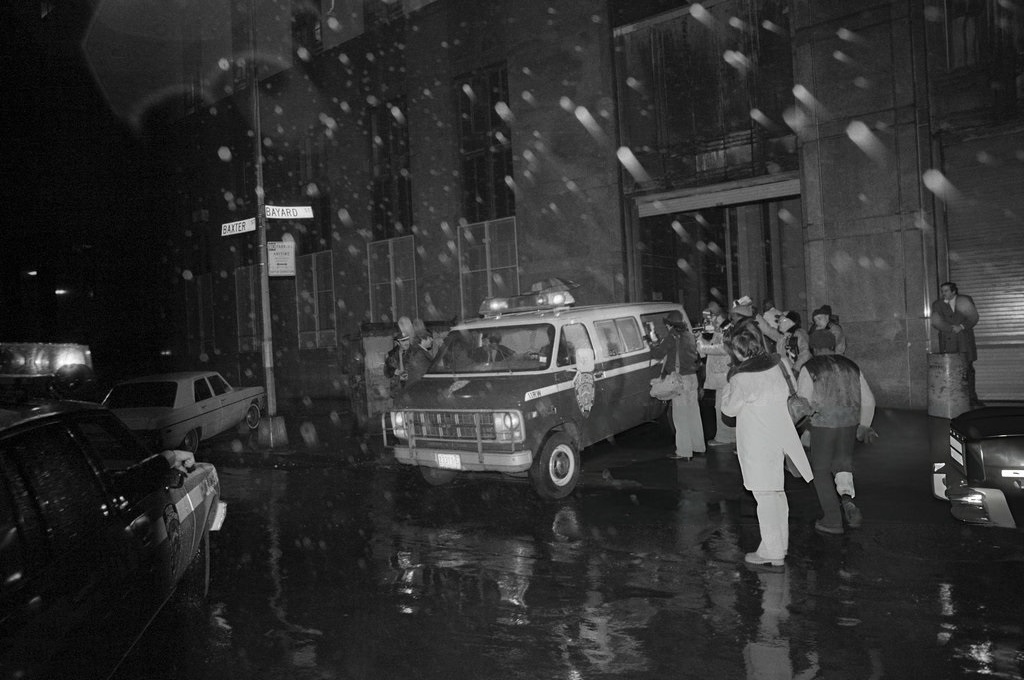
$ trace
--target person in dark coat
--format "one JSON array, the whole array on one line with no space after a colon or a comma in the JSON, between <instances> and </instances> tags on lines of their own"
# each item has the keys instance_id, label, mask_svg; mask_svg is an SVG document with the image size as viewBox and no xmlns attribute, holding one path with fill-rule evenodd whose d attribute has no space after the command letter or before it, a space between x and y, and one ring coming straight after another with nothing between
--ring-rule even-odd
<instances>
[{"instance_id":1,"label":"person in dark coat","mask_svg":"<svg viewBox=\"0 0 1024 680\"><path fill-rule=\"evenodd\" d=\"M389 380L391 394L394 395L420 379L426 371L432 360L429 353L422 347L418 339L408 334L400 334L395 340L395 345L385 358L385 373Z\"/></svg>"},{"instance_id":2,"label":"person in dark coat","mask_svg":"<svg viewBox=\"0 0 1024 680\"><path fill-rule=\"evenodd\" d=\"M861 512L854 503L853 453L856 440L872 442L875 434L871 427L875 409L875 399L859 367L851 360L838 354L826 354L812 357L804 364L797 381L797 392L809 401L815 412L810 418L809 439L810 443L809 456L815 488L823 515L815 524L815 529L821 533L844 534L844 518L849 528L859 528L862 520Z\"/></svg>"},{"instance_id":3,"label":"person in dark coat","mask_svg":"<svg viewBox=\"0 0 1024 680\"><path fill-rule=\"evenodd\" d=\"M651 351L654 358L664 358L665 362L661 375L666 375L677 370L683 378L683 392L671 399L671 410L673 426L675 433L675 451L670 457L683 460L692 460L694 453L704 453L706 449L703 427L699 408L697 367L699 359L695 338L689 325L678 310L673 310L663 319L670 333Z\"/></svg>"},{"instance_id":4,"label":"person in dark coat","mask_svg":"<svg viewBox=\"0 0 1024 680\"><path fill-rule=\"evenodd\" d=\"M808 331L808 337L809 349L813 355L832 354L846 354L846 339L842 328L833 314L831 305L823 305L812 312L812 326Z\"/></svg>"},{"instance_id":5,"label":"person in dark coat","mask_svg":"<svg viewBox=\"0 0 1024 680\"><path fill-rule=\"evenodd\" d=\"M979 315L972 298L959 292L956 284L952 282L945 282L940 285L940 298L933 302L931 308L931 324L938 332L938 353L958 353L963 357L967 377L969 397L973 409L984 405L977 397L973 363L977 358L977 348L973 329L979 321Z\"/></svg>"}]
</instances>

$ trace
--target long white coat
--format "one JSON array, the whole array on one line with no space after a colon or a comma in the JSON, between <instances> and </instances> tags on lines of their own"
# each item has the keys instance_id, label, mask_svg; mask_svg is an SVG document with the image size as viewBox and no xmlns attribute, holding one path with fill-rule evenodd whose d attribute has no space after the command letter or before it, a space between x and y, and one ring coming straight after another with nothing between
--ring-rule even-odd
<instances>
[{"instance_id":1,"label":"long white coat","mask_svg":"<svg viewBox=\"0 0 1024 680\"><path fill-rule=\"evenodd\" d=\"M806 481L814 479L810 465L788 411L787 402L789 391L787 383L778 365L765 371L736 373L723 389L722 414L736 417L737 450L745 488L752 491L780 491L784 489L784 456L788 455Z\"/></svg>"}]
</instances>

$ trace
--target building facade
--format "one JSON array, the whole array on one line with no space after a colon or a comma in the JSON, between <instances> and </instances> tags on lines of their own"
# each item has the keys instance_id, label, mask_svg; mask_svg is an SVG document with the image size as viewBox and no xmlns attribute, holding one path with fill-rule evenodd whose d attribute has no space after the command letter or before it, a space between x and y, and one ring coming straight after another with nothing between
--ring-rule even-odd
<instances>
[{"instance_id":1,"label":"building facade","mask_svg":"<svg viewBox=\"0 0 1024 680\"><path fill-rule=\"evenodd\" d=\"M296 275L268 279L277 391L289 397L344 393L363 371L365 336L389 332L401 315L439 325L474 314L483 297L526 291L533 282L556 276L576 281L579 304L645 299L680 300L695 319L712 298L724 303L744 295L803 315L826 303L838 314L849 340L848 354L863 367L883 406L922 408L927 404L930 305L942 280L955 279L980 307L978 388L983 399L1020 398L1024 305L1024 199L1012 190L1024 181L1023 8L1005 0L710 0L700 3L660 0L325 1L283 6L257 0L234 8L225 44L192 46L194 86L174 124L172 183L179 205L166 260L181 302L179 356L184 363L207 362L243 383L262 381L259 249L253 232L220 236L222 224L255 216L258 184L267 205L312 207L312 219L266 221L267 240L295 243ZM232 59L211 59L229 48Z\"/></svg>"}]
</instances>

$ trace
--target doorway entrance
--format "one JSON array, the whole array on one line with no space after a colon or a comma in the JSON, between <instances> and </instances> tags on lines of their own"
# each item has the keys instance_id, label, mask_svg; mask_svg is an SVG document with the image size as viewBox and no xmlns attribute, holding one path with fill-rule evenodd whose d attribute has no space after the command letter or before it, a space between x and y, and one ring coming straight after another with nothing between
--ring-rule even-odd
<instances>
[{"instance_id":1,"label":"doorway entrance","mask_svg":"<svg viewBox=\"0 0 1024 680\"><path fill-rule=\"evenodd\" d=\"M798 311L805 320L807 312L802 211L799 196L790 195L732 204L698 205L706 200L706 194L673 199L647 200L641 205L636 244L637 273L641 299L675 301L683 304L692 321L696 322L709 301L716 300L727 310L735 299L747 295L760 310L767 300L780 309ZM746 190L739 198L751 198Z\"/></svg>"}]
</instances>

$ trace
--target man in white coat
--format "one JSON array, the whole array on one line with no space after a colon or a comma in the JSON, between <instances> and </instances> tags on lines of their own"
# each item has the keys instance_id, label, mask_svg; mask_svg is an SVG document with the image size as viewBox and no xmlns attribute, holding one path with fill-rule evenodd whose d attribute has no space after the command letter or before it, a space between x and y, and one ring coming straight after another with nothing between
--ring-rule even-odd
<instances>
[{"instance_id":1,"label":"man in white coat","mask_svg":"<svg viewBox=\"0 0 1024 680\"><path fill-rule=\"evenodd\" d=\"M795 467L806 481L814 479L810 465L788 410L789 387L784 373L788 368L765 350L764 337L753 319L736 324L725 338L725 346L734 360L723 395L722 414L736 418L737 451L745 488L752 492L756 501L761 543L756 551L745 555L745 562L754 565L782 566L788 551L789 525L789 508L784 489L785 458L789 457Z\"/></svg>"}]
</instances>

